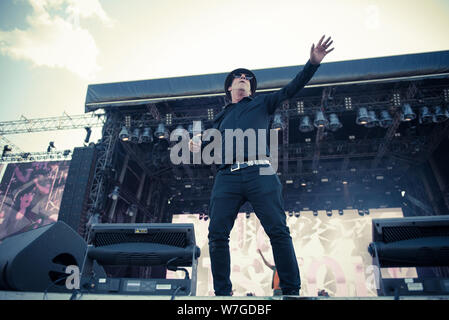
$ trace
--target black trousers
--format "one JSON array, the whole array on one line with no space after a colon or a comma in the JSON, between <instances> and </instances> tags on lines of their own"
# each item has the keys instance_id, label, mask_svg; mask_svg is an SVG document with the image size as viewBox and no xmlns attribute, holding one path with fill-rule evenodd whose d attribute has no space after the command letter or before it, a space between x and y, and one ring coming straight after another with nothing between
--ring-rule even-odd
<instances>
[{"instance_id":1,"label":"black trousers","mask_svg":"<svg viewBox=\"0 0 449 320\"><path fill-rule=\"evenodd\" d=\"M232 288L232 284L230 280L230 266L231 262L229 248L229 236L240 208L246 201L250 202L259 220L270 240L283 294L299 294L300 284L300 274L289 229L286 223L286 217L283 205L282 186L278 177L271 167L272 175L261 175L259 170L262 166L257 165L231 172L229 167L218 172L215 179L210 202L209 247L214 287L216 296L230 295Z\"/></svg>"}]
</instances>

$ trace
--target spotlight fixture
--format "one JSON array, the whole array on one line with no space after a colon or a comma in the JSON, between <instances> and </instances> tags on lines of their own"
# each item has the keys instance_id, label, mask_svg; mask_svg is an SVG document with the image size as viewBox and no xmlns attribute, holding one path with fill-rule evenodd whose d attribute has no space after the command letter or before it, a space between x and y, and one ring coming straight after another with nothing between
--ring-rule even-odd
<instances>
[{"instance_id":1,"label":"spotlight fixture","mask_svg":"<svg viewBox=\"0 0 449 320\"><path fill-rule=\"evenodd\" d=\"M368 123L370 119L367 109L364 107L360 107L358 110L356 121L356 123L360 125L364 125Z\"/></svg>"},{"instance_id":2,"label":"spotlight fixture","mask_svg":"<svg viewBox=\"0 0 449 320\"><path fill-rule=\"evenodd\" d=\"M410 105L411 104L405 103L402 107L402 113L401 120L404 121L410 121L415 119L416 118L416 114L413 111Z\"/></svg>"},{"instance_id":3,"label":"spotlight fixture","mask_svg":"<svg viewBox=\"0 0 449 320\"><path fill-rule=\"evenodd\" d=\"M365 126L369 128L370 128L381 125L380 124L380 122L376 115L375 111L372 110L368 111L369 119L368 123Z\"/></svg>"},{"instance_id":4,"label":"spotlight fixture","mask_svg":"<svg viewBox=\"0 0 449 320\"><path fill-rule=\"evenodd\" d=\"M314 126L318 128L323 127L327 127L327 126L329 123L327 119L325 117L324 113L320 110L318 110L315 115Z\"/></svg>"},{"instance_id":5,"label":"spotlight fixture","mask_svg":"<svg viewBox=\"0 0 449 320\"><path fill-rule=\"evenodd\" d=\"M128 141L129 139L129 133L126 127L127 126L123 126L119 134L119 139L123 141Z\"/></svg>"},{"instance_id":6,"label":"spotlight fixture","mask_svg":"<svg viewBox=\"0 0 449 320\"><path fill-rule=\"evenodd\" d=\"M304 116L301 120L299 127L299 130L304 133L310 132L314 130L314 128L312 124L311 123L309 116Z\"/></svg>"},{"instance_id":7,"label":"spotlight fixture","mask_svg":"<svg viewBox=\"0 0 449 320\"><path fill-rule=\"evenodd\" d=\"M440 107L441 106L435 106L434 109L433 122L438 123L439 123L443 122L449 118L449 114L447 110Z\"/></svg>"},{"instance_id":8,"label":"spotlight fixture","mask_svg":"<svg viewBox=\"0 0 449 320\"><path fill-rule=\"evenodd\" d=\"M119 196L120 190L118 186L115 186L113 190L113 191L107 196L113 200L117 200Z\"/></svg>"},{"instance_id":9,"label":"spotlight fixture","mask_svg":"<svg viewBox=\"0 0 449 320\"><path fill-rule=\"evenodd\" d=\"M273 123L272 125L272 129L276 130L280 130L283 129L283 122L281 116L281 114L277 113L276 113L274 117Z\"/></svg>"},{"instance_id":10,"label":"spotlight fixture","mask_svg":"<svg viewBox=\"0 0 449 320\"><path fill-rule=\"evenodd\" d=\"M429 108L424 106L420 108L419 123L422 124L427 124L432 123L434 117L433 116L429 109Z\"/></svg>"},{"instance_id":11,"label":"spotlight fixture","mask_svg":"<svg viewBox=\"0 0 449 320\"><path fill-rule=\"evenodd\" d=\"M47 153L50 153L52 149L55 149L55 146L53 141L51 141L50 140L49 145L47 148Z\"/></svg>"},{"instance_id":12,"label":"spotlight fixture","mask_svg":"<svg viewBox=\"0 0 449 320\"><path fill-rule=\"evenodd\" d=\"M3 149L2 156L2 158L5 157L5 156L7 153L12 151L12 148L8 146L10 145L5 145Z\"/></svg>"},{"instance_id":13,"label":"spotlight fixture","mask_svg":"<svg viewBox=\"0 0 449 320\"><path fill-rule=\"evenodd\" d=\"M382 111L381 112L380 121L380 125L382 128L386 128L390 126L392 126L391 125L393 121L388 111L384 110Z\"/></svg>"},{"instance_id":14,"label":"spotlight fixture","mask_svg":"<svg viewBox=\"0 0 449 320\"><path fill-rule=\"evenodd\" d=\"M85 127L86 132L86 136L84 140L84 141L86 144L89 143L90 138L92 131L90 127Z\"/></svg>"},{"instance_id":15,"label":"spotlight fixture","mask_svg":"<svg viewBox=\"0 0 449 320\"><path fill-rule=\"evenodd\" d=\"M330 217L332 216L332 210L330 209L326 209L326 214L329 218Z\"/></svg>"},{"instance_id":16,"label":"spotlight fixture","mask_svg":"<svg viewBox=\"0 0 449 320\"><path fill-rule=\"evenodd\" d=\"M148 143L153 141L151 128L147 127L145 128L144 129L141 138L142 142L144 143Z\"/></svg>"},{"instance_id":17,"label":"spotlight fixture","mask_svg":"<svg viewBox=\"0 0 449 320\"><path fill-rule=\"evenodd\" d=\"M167 138L167 133L168 133L166 129L164 124L160 122L154 134L158 139L163 139Z\"/></svg>"},{"instance_id":18,"label":"spotlight fixture","mask_svg":"<svg viewBox=\"0 0 449 320\"><path fill-rule=\"evenodd\" d=\"M246 212L246 218L249 219L250 217L250 212Z\"/></svg>"},{"instance_id":19,"label":"spotlight fixture","mask_svg":"<svg viewBox=\"0 0 449 320\"><path fill-rule=\"evenodd\" d=\"M132 133L131 138L130 136L130 141L133 143L138 143L139 141L140 136L140 132L139 128L135 128Z\"/></svg>"},{"instance_id":20,"label":"spotlight fixture","mask_svg":"<svg viewBox=\"0 0 449 320\"><path fill-rule=\"evenodd\" d=\"M329 115L329 128L330 130L335 132L336 131L342 127L342 124L339 119L337 115L338 114L333 113Z\"/></svg>"},{"instance_id":21,"label":"spotlight fixture","mask_svg":"<svg viewBox=\"0 0 449 320\"><path fill-rule=\"evenodd\" d=\"M341 217L344 213L342 209L339 209L338 212L338 213Z\"/></svg>"},{"instance_id":22,"label":"spotlight fixture","mask_svg":"<svg viewBox=\"0 0 449 320\"><path fill-rule=\"evenodd\" d=\"M296 211L294 214L295 217L298 218L300 217L300 211Z\"/></svg>"}]
</instances>

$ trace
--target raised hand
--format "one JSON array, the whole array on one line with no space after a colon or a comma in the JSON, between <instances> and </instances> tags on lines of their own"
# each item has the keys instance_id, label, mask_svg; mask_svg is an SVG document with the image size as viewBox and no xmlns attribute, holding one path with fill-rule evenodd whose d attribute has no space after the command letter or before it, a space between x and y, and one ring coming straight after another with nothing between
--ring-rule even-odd
<instances>
[{"instance_id":1,"label":"raised hand","mask_svg":"<svg viewBox=\"0 0 449 320\"><path fill-rule=\"evenodd\" d=\"M315 44L312 44L312 45L310 53L310 62L315 65L320 64L324 57L329 53L335 49L333 48L328 50L333 41L330 36L323 44L323 41L325 37L325 35L323 35L321 39L319 41L316 47L315 48Z\"/></svg>"}]
</instances>

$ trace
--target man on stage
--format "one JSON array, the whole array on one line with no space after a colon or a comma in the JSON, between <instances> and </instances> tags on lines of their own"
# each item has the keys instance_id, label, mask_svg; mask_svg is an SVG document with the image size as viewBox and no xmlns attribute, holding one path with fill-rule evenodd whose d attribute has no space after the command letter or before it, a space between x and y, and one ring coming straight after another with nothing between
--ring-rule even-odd
<instances>
[{"instance_id":1,"label":"man on stage","mask_svg":"<svg viewBox=\"0 0 449 320\"><path fill-rule=\"evenodd\" d=\"M282 191L282 185L274 169L270 175L260 173L261 166L270 168L270 163L266 160L256 160L244 149L244 163L222 164L216 176L211 194L209 213L210 217L209 232L209 247L215 295L220 296L227 296L232 294L232 284L230 280L230 268L229 235L240 208L247 200L251 204L266 233L269 237L283 295L299 295L300 285L300 276L296 257L283 206ZM214 127L223 133L225 129L260 130L267 130L270 119L281 102L292 98L305 86L315 73L324 57L334 49L328 49L333 42L330 37L324 41L324 34L317 45L312 45L310 52L310 58L300 73L288 84L278 91L270 94L254 96L257 84L255 76L251 71L242 68L232 71L227 77L225 83L225 92L231 102L214 120ZM194 151L201 147L201 142L190 141L190 149Z\"/></svg>"}]
</instances>

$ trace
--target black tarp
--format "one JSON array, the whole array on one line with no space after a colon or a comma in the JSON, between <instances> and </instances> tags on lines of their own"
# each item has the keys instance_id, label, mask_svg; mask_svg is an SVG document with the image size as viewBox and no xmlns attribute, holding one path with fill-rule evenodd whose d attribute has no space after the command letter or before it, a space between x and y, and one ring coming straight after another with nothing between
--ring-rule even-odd
<instances>
[{"instance_id":1,"label":"black tarp","mask_svg":"<svg viewBox=\"0 0 449 320\"><path fill-rule=\"evenodd\" d=\"M151 101L161 101L168 99L217 94L224 94L223 87L227 73L200 75L146 80L96 84L92 84L88 86L85 104L85 111L89 112L101 108L106 109L147 103ZM431 52L383 57L323 63L308 85L329 84L335 84L345 82L351 82L431 75L449 73L449 51ZM284 67L254 70L258 83L258 90L279 88L287 84L301 70L303 66Z\"/></svg>"}]
</instances>

